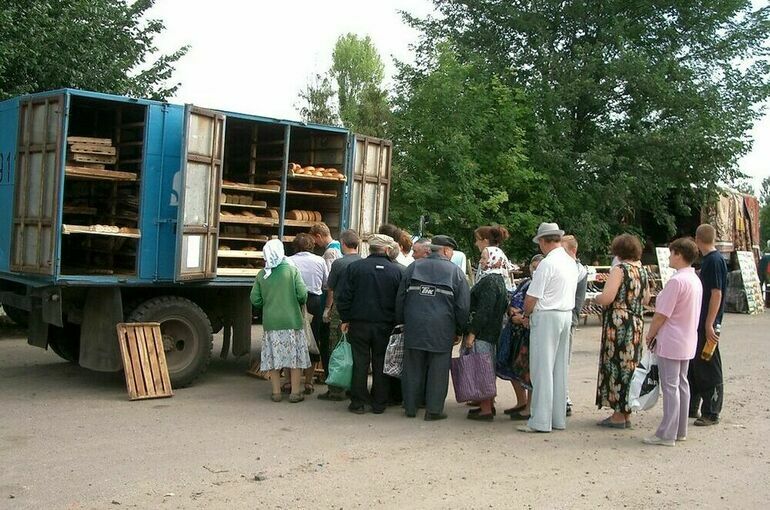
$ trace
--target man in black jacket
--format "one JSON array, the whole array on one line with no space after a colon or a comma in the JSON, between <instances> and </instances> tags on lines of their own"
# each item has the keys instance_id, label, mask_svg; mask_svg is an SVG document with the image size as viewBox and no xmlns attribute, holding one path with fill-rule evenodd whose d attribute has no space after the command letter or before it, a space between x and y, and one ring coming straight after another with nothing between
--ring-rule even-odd
<instances>
[{"instance_id":1,"label":"man in black jacket","mask_svg":"<svg viewBox=\"0 0 770 510\"><path fill-rule=\"evenodd\" d=\"M402 378L406 416L415 418L418 404L425 397L426 409L425 420L429 421L447 418L443 411L447 393L452 347L455 339L467 322L470 304L469 287L463 271L451 262L452 251L457 248L456 242L449 236L435 236L432 240L431 256L416 261L407 268L398 291L396 305L397 321L404 324L404 367Z\"/></svg>"},{"instance_id":2,"label":"man in black jacket","mask_svg":"<svg viewBox=\"0 0 770 510\"><path fill-rule=\"evenodd\" d=\"M336 302L342 323L340 331L348 333L353 355L353 374L352 378L350 411L357 414L364 414L366 404L370 404L374 413L379 414L384 412L391 394L391 385L399 382L383 374L385 353L391 332L396 324L395 304L396 296L402 276L401 266L388 258L388 252L397 250L398 246L390 236L378 234L368 238L370 253L367 258L354 262L347 268L346 281L337 297ZM370 363L372 367L372 389L368 390L367 380Z\"/></svg>"}]
</instances>

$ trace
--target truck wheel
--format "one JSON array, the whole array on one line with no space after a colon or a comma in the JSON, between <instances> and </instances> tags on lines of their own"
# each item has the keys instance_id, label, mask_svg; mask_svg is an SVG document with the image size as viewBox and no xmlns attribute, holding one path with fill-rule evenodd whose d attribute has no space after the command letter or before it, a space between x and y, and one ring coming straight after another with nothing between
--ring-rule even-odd
<instances>
[{"instance_id":1,"label":"truck wheel","mask_svg":"<svg viewBox=\"0 0 770 510\"><path fill-rule=\"evenodd\" d=\"M170 378L174 389L188 386L200 375L206 371L210 362L213 339L211 324L205 312L196 304L188 299L176 296L165 296L151 299L143 303L130 314L128 322L158 322L160 325Z\"/></svg>"},{"instance_id":2,"label":"truck wheel","mask_svg":"<svg viewBox=\"0 0 770 510\"><path fill-rule=\"evenodd\" d=\"M17 325L21 327L27 327L28 325L29 312L25 310L20 309L6 305L1 305L6 315Z\"/></svg>"},{"instance_id":3,"label":"truck wheel","mask_svg":"<svg viewBox=\"0 0 770 510\"><path fill-rule=\"evenodd\" d=\"M80 351L80 326L66 322L63 328L51 325L49 325L48 332L48 347L56 354L63 359L73 363L78 364Z\"/></svg>"}]
</instances>

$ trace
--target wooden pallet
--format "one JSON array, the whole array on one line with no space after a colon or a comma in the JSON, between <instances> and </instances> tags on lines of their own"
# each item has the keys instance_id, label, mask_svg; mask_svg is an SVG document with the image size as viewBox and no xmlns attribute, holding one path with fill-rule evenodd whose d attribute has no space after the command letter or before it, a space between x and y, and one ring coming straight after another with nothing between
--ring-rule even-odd
<instances>
[{"instance_id":1,"label":"wooden pallet","mask_svg":"<svg viewBox=\"0 0 770 510\"><path fill-rule=\"evenodd\" d=\"M159 323L119 323L116 327L124 368L129 400L136 400L169 397L173 396Z\"/></svg>"},{"instance_id":2,"label":"wooden pallet","mask_svg":"<svg viewBox=\"0 0 770 510\"><path fill-rule=\"evenodd\" d=\"M112 140L109 138L82 137L82 136L71 136L67 138L67 142L71 144L77 143L93 145L104 145L108 146L112 145Z\"/></svg>"},{"instance_id":3,"label":"wooden pallet","mask_svg":"<svg viewBox=\"0 0 770 510\"><path fill-rule=\"evenodd\" d=\"M101 145L93 144L75 143L69 146L69 152L74 153L94 154L101 155L107 155L112 156L116 155L116 148L113 146Z\"/></svg>"},{"instance_id":4,"label":"wooden pallet","mask_svg":"<svg viewBox=\"0 0 770 510\"><path fill-rule=\"evenodd\" d=\"M79 153L73 153L70 160L78 163L82 162L85 163L110 164L115 164L117 161L117 157L113 155L85 154Z\"/></svg>"}]
</instances>

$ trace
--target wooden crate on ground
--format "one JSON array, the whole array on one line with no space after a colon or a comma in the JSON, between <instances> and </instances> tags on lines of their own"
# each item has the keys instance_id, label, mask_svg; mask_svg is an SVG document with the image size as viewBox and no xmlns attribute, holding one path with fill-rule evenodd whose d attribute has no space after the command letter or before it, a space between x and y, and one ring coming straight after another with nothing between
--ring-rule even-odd
<instances>
[{"instance_id":1,"label":"wooden crate on ground","mask_svg":"<svg viewBox=\"0 0 770 510\"><path fill-rule=\"evenodd\" d=\"M124 368L125 377L130 400L147 399L169 397L173 396L165 355L159 323L118 323L117 332Z\"/></svg>"}]
</instances>

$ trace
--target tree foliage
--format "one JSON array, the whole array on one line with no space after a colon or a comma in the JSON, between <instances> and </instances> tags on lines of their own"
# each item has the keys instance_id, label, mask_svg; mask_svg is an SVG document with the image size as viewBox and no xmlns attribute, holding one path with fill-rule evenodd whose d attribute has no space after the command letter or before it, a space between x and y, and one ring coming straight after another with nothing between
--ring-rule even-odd
<instances>
[{"instance_id":1,"label":"tree foliage","mask_svg":"<svg viewBox=\"0 0 770 510\"><path fill-rule=\"evenodd\" d=\"M349 33L338 38L332 56L332 64L329 74L336 81L339 107L339 116L344 126L354 131L375 136L384 136L390 111L387 94L383 88L384 66L380 55L369 36L360 39L356 34Z\"/></svg>"},{"instance_id":2,"label":"tree foliage","mask_svg":"<svg viewBox=\"0 0 770 510\"><path fill-rule=\"evenodd\" d=\"M462 63L448 45L441 45L419 66L401 66L397 81L398 87L392 133L395 148L393 189L391 193L391 218L398 225L413 227L421 214L431 213L430 232L454 235L465 250L472 254L473 232L480 225L499 223L513 230L530 233L536 226L539 218L549 214L549 187L547 180L532 171L524 151L524 126L529 114L521 104L522 95L475 63ZM531 236L514 238L511 248L522 256L532 252Z\"/></svg>"},{"instance_id":3,"label":"tree foliage","mask_svg":"<svg viewBox=\"0 0 770 510\"><path fill-rule=\"evenodd\" d=\"M334 101L336 94L328 76L316 73L308 82L305 88L299 92L299 102L296 106L301 116L304 121L319 124L336 125L339 121L336 111Z\"/></svg>"},{"instance_id":4,"label":"tree foliage","mask_svg":"<svg viewBox=\"0 0 770 510\"><path fill-rule=\"evenodd\" d=\"M547 0L535 3L522 0L434 0L439 16L422 20L407 18L424 33L417 62L428 62L436 46L448 40L462 62L480 62L507 87L523 92L531 110L531 122L525 123L524 152L535 175L546 178L554 192L547 216L533 210L539 219L557 221L580 237L582 247L601 252L614 233L647 225L644 234L660 236L659 243L676 234L678 217L692 215L692 204L698 204L722 182L732 183L741 176L736 162L752 148L747 132L761 112L755 107L769 96L768 35L770 7L753 11L750 0L730 0L654 2ZM473 112L468 112L467 122L473 122Z\"/></svg>"},{"instance_id":5,"label":"tree foliage","mask_svg":"<svg viewBox=\"0 0 770 510\"><path fill-rule=\"evenodd\" d=\"M147 10L154 4L154 0L57 0L41 1L4 0L0 9L0 99L33 92L68 87L157 99L163 99L173 94L180 84L169 83L175 64L188 50L184 47L170 54L156 56L155 37L165 29L162 21L146 18Z\"/></svg>"}]
</instances>

